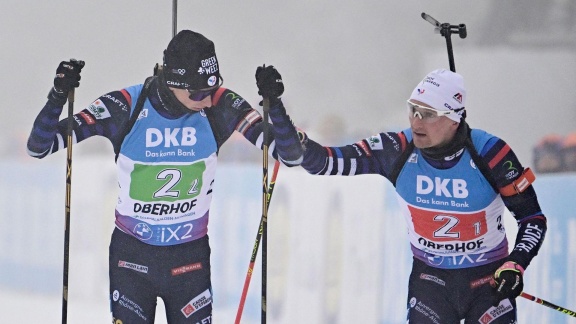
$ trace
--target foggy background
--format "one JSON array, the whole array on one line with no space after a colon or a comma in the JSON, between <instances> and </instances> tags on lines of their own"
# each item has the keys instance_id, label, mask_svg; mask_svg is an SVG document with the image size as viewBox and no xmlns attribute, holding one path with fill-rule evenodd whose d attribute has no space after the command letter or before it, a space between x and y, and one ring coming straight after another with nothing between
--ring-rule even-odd
<instances>
[{"instance_id":1,"label":"foggy background","mask_svg":"<svg viewBox=\"0 0 576 324\"><path fill-rule=\"evenodd\" d=\"M532 147L544 136L552 133L565 135L576 130L575 92L576 76L576 3L568 0L534 1L414 1L256 1L180 1L178 5L178 29L193 29L214 41L225 86L240 94L256 107L259 100L254 77L256 67L263 64L276 66L283 78L286 89L282 99L295 124L326 145L345 145L382 131L396 131L408 127L405 101L416 84L430 71L437 68L449 68L445 40L419 15L424 11L440 21L455 24L466 23L468 33L466 40L452 35L456 70L466 78L468 121L473 128L481 128L502 138L510 144L526 167L532 165ZM26 140L35 117L44 104L59 62L73 58L85 60L80 87L76 90L75 113L81 110L102 94L141 82L152 73L154 65L162 62L162 53L172 36L172 1L111 0L99 1L73 0L30 1L2 0L0 13L1 77L0 161L4 169L0 184L3 194L18 191L18 195L4 197L4 202L27 201L28 193L15 190L23 183L38 183L44 192L64 189L65 153L61 152L41 162L26 155ZM74 174L85 174L114 168L112 147L105 139L94 138L74 147ZM99 200L103 193L93 191L88 183L73 190L72 206L78 206L80 201L106 205L107 214L100 215L103 226L113 227L114 192L104 193L109 199ZM256 162L249 168L261 170L261 153L243 141L233 141L239 146L224 144L221 155L224 163ZM22 210L6 209L0 216L0 227L9 220L40 217L47 209L63 216L64 195L60 195L33 210L24 205ZM21 228L2 248L13 249L29 241ZM250 249L259 215L253 215L255 224L244 242ZM99 251L107 249L109 236L95 238ZM0 296L10 296L23 290L0 286ZM114 174L106 174L104 188L115 190ZM39 292L40 297L57 309L60 300ZM37 172L20 179L12 176L24 167ZM54 240L62 240L61 227L55 227ZM85 166L88 161L99 161L102 165ZM82 244L73 233L72 244ZM36 293L36 286L23 292ZM93 265L106 269L107 263ZM60 218L45 221L62 222ZM79 215L73 222L81 222Z\"/></svg>"}]
</instances>

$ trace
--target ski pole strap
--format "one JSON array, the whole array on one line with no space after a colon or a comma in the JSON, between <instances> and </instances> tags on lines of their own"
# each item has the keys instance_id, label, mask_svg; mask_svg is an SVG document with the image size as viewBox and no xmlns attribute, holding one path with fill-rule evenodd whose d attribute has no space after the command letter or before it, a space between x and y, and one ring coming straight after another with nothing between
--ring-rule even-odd
<instances>
[{"instance_id":1,"label":"ski pole strap","mask_svg":"<svg viewBox=\"0 0 576 324\"><path fill-rule=\"evenodd\" d=\"M500 194L503 196L511 196L522 193L525 190L535 181L535 176L531 169L528 166L523 172L521 176L514 181L508 185L499 189Z\"/></svg>"},{"instance_id":2,"label":"ski pole strap","mask_svg":"<svg viewBox=\"0 0 576 324\"><path fill-rule=\"evenodd\" d=\"M117 150L115 153L115 161L117 161L121 146L125 137L131 130L139 116L143 108L144 103L147 98L151 82L155 78L151 76L145 80L144 85L140 94L138 97L137 102L128 122L124 128L121 134L117 139L118 143Z\"/></svg>"},{"instance_id":3,"label":"ski pole strap","mask_svg":"<svg viewBox=\"0 0 576 324\"><path fill-rule=\"evenodd\" d=\"M524 272L524 269L518 264L512 261L507 261L501 266L497 269L495 273L495 277L498 279L499 278L502 271L511 270L509 271L519 272L522 276Z\"/></svg>"}]
</instances>

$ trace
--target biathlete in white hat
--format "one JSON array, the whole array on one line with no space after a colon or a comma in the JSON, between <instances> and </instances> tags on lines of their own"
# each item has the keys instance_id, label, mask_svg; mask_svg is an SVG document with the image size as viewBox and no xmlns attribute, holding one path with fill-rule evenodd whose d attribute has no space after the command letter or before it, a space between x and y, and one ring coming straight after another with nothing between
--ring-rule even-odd
<instances>
[{"instance_id":1,"label":"biathlete in white hat","mask_svg":"<svg viewBox=\"0 0 576 324\"><path fill-rule=\"evenodd\" d=\"M523 273L540 249L547 227L533 187L534 175L529 168L524 168L510 147L501 139L482 130L469 128L465 120L466 92L462 76L450 71L441 69L430 72L413 90L407 102L407 110L410 127L400 132L383 132L349 145L337 147L325 147L304 135L305 154L302 165L310 174L351 176L363 174L377 174L385 177L394 184L399 204L405 218L413 257L413 266L409 281L407 304L409 323L459 323L463 318L468 323L511 323L516 321L516 298L523 290ZM507 237L502 218L506 206L518 221L518 232L513 250L509 253Z\"/></svg>"},{"instance_id":2,"label":"biathlete in white hat","mask_svg":"<svg viewBox=\"0 0 576 324\"><path fill-rule=\"evenodd\" d=\"M117 160L119 195L115 213L115 228L111 238L109 263L110 285L110 300L113 323L154 323L157 297L163 298L169 323L212 323L212 301L210 249L207 232L218 153L224 142L236 131L257 147L270 146L269 153L289 166L299 165L302 158L302 148L296 131L290 120L280 99L284 89L280 75L273 66L257 68L256 78L260 95L270 99L269 115L273 125L267 139L263 137L263 118L240 95L223 87L213 42L197 32L185 30L175 35L164 52L164 63L158 75L148 78L146 82L102 95L90 105L73 116L72 137L76 143L97 135L106 137L112 144ZM60 63L47 101L35 121L28 142L29 155L38 158L43 158L67 147L67 118L58 121L69 92L79 85L82 63L72 60Z\"/></svg>"}]
</instances>

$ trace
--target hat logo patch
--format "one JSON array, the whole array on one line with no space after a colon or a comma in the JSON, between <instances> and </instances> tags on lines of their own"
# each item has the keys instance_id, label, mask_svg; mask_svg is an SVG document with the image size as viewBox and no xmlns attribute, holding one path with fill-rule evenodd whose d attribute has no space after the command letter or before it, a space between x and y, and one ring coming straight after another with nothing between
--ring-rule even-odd
<instances>
[{"instance_id":1,"label":"hat logo patch","mask_svg":"<svg viewBox=\"0 0 576 324\"><path fill-rule=\"evenodd\" d=\"M436 82L433 77L426 77L423 81L423 83L429 83L437 87L440 87L441 86L440 83Z\"/></svg>"},{"instance_id":2,"label":"hat logo patch","mask_svg":"<svg viewBox=\"0 0 576 324\"><path fill-rule=\"evenodd\" d=\"M217 81L217 77L213 75L214 76L209 77L208 81L208 85L210 86L214 86L215 85Z\"/></svg>"},{"instance_id":3,"label":"hat logo patch","mask_svg":"<svg viewBox=\"0 0 576 324\"><path fill-rule=\"evenodd\" d=\"M172 69L172 71L171 72L175 74L183 75L187 72L186 71L185 69Z\"/></svg>"},{"instance_id":4,"label":"hat logo patch","mask_svg":"<svg viewBox=\"0 0 576 324\"><path fill-rule=\"evenodd\" d=\"M461 104L462 102L462 95L461 93L457 93L453 96L454 97L452 98Z\"/></svg>"},{"instance_id":5,"label":"hat logo patch","mask_svg":"<svg viewBox=\"0 0 576 324\"><path fill-rule=\"evenodd\" d=\"M417 89L418 94L424 94L425 90L426 89Z\"/></svg>"},{"instance_id":6,"label":"hat logo patch","mask_svg":"<svg viewBox=\"0 0 576 324\"><path fill-rule=\"evenodd\" d=\"M200 62L202 66L198 69L198 73L201 74L205 74L203 73L209 74L213 74L217 72L218 70L218 63L215 55L211 57Z\"/></svg>"}]
</instances>

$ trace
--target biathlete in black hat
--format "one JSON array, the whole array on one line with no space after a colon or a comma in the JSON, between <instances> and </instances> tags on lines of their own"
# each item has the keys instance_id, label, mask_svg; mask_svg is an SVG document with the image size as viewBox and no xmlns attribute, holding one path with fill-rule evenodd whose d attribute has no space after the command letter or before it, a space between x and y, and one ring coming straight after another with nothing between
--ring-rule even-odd
<instances>
[{"instance_id":1,"label":"biathlete in black hat","mask_svg":"<svg viewBox=\"0 0 576 324\"><path fill-rule=\"evenodd\" d=\"M460 323L461 319L468 323L516 323L516 299L523 290L523 273L539 251L547 230L546 219L539 205L535 190L531 184L535 178L530 168L524 168L508 144L501 139L482 130L469 128L465 120L466 92L462 75L442 69L430 72L414 89L406 103L410 127L400 132L382 132L352 144L338 147L325 147L309 138L304 137L305 151L302 165L310 174L352 176L366 174L380 175L388 179L395 187L400 207L406 222L409 241L413 255L413 266L409 281L407 305L407 323ZM519 226L513 249L509 252L506 232L503 221L505 207L511 212Z\"/></svg>"},{"instance_id":2,"label":"biathlete in black hat","mask_svg":"<svg viewBox=\"0 0 576 324\"><path fill-rule=\"evenodd\" d=\"M248 141L261 149L266 142L271 155L288 166L300 165L303 151L296 131L279 97L284 91L281 76L273 66L259 67L256 74L259 94L270 99L271 132L264 138L262 116L239 95L224 87L213 42L198 33L184 29L173 38L164 52L164 61L159 73L146 82L102 95L85 109L74 115L72 134L75 144L96 135L105 137L112 143L117 159L119 195L115 213L115 227L111 238L109 262L111 309L114 323L154 323L157 296L164 300L169 323L212 323L212 294L210 272L210 248L207 233L210 207L219 149L234 131L240 132ZM47 102L35 120L27 145L29 154L34 157L43 158L66 147L67 118L59 121L69 90L79 86L80 74L83 64L73 60L60 63ZM134 113L143 92L143 105Z\"/></svg>"}]
</instances>

